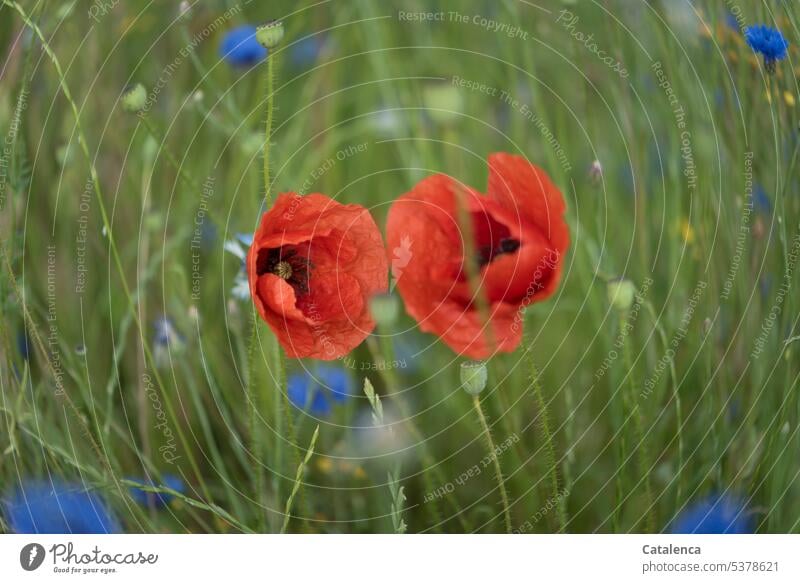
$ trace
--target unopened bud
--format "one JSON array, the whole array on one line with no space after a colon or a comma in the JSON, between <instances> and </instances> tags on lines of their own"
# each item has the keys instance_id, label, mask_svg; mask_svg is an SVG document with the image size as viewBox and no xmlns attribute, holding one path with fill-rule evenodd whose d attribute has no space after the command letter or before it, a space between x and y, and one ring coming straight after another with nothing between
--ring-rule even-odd
<instances>
[{"instance_id":1,"label":"unopened bud","mask_svg":"<svg viewBox=\"0 0 800 583\"><path fill-rule=\"evenodd\" d=\"M144 87L140 82L127 88L123 95L121 100L123 109L128 112L137 113L143 110L146 104L147 98L147 93Z\"/></svg>"},{"instance_id":2,"label":"unopened bud","mask_svg":"<svg viewBox=\"0 0 800 583\"><path fill-rule=\"evenodd\" d=\"M396 322L400 312L399 303L396 296L389 294L380 294L371 298L370 304L370 308L372 315L378 326L390 326Z\"/></svg>"},{"instance_id":3,"label":"unopened bud","mask_svg":"<svg viewBox=\"0 0 800 583\"><path fill-rule=\"evenodd\" d=\"M485 363L480 361L469 361L461 364L460 374L460 378L462 386L467 393L473 396L477 396L483 391L487 384L488 376L487 369Z\"/></svg>"},{"instance_id":4,"label":"unopened bud","mask_svg":"<svg viewBox=\"0 0 800 583\"><path fill-rule=\"evenodd\" d=\"M281 41L284 35L284 28L281 21L274 20L258 27L257 26L256 38L261 45L268 49L275 48Z\"/></svg>"},{"instance_id":5,"label":"unopened bud","mask_svg":"<svg viewBox=\"0 0 800 583\"><path fill-rule=\"evenodd\" d=\"M607 292L609 301L616 310L623 312L629 310L632 306L635 300L636 289L631 281L623 278L608 281L607 288Z\"/></svg>"}]
</instances>

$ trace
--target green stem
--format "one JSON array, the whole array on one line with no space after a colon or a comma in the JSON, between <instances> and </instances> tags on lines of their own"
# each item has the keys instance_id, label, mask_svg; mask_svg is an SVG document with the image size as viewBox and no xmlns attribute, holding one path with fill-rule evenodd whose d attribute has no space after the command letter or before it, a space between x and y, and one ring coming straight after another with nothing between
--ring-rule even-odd
<instances>
[{"instance_id":1,"label":"green stem","mask_svg":"<svg viewBox=\"0 0 800 583\"><path fill-rule=\"evenodd\" d=\"M44 50L56 70L61 91L70 106L75 122L75 126L82 152L89 165L94 194L97 201L103 224L106 230L112 255L129 309L136 324L142 346L165 403L168 415L177 420L171 401L168 396L148 343L145 338L145 331L138 314L136 302L134 302L108 216L102 193L98 174L87 144L86 135L80 122L80 114L67 83L59 60L39 27L33 22L19 4L10 0L0 0L5 5L15 10L20 16L27 27L31 29L41 43ZM176 423L175 428L193 472L196 476L205 497L211 502L211 497L190 448L189 443L180 425ZM118 488L122 492L117 479L111 474Z\"/></svg>"},{"instance_id":2,"label":"green stem","mask_svg":"<svg viewBox=\"0 0 800 583\"><path fill-rule=\"evenodd\" d=\"M634 378L634 372L631 353L630 344L627 340L626 335L622 334L622 351L625 364L628 390L623 400L627 404L627 408L633 418L637 453L639 479L644 482L645 491L644 495L646 506L646 519L645 528L647 533L655 533L656 525L656 520L650 474L650 465L648 449L646 443L641 410L636 400L636 384ZM620 311L619 318L620 330L623 330L627 323L628 312Z\"/></svg>"},{"instance_id":3,"label":"green stem","mask_svg":"<svg viewBox=\"0 0 800 583\"><path fill-rule=\"evenodd\" d=\"M566 513L560 492L558 466L553 435L550 429L547 405L539 378L539 372L530 354L528 358L529 363L530 379L537 404L539 422L537 426L540 434L539 438L544 443L546 463L550 482L550 496L556 507L559 533L565 532L567 521Z\"/></svg>"},{"instance_id":4,"label":"green stem","mask_svg":"<svg viewBox=\"0 0 800 583\"><path fill-rule=\"evenodd\" d=\"M149 118L147 115L141 115L140 118L143 124L153 138L159 144L160 148L166 156L169 163L178 174L179 178L184 181L186 185L190 188L199 190L200 186L186 171L183 165L176 158L167 145L165 136Z\"/></svg>"},{"instance_id":5,"label":"green stem","mask_svg":"<svg viewBox=\"0 0 800 583\"><path fill-rule=\"evenodd\" d=\"M511 535L512 529L509 501L499 460L497 455L493 438L481 405L479 397L476 394L473 398L473 404L479 418L484 436L494 468L502 500L504 520L507 533Z\"/></svg>"},{"instance_id":6,"label":"green stem","mask_svg":"<svg viewBox=\"0 0 800 583\"><path fill-rule=\"evenodd\" d=\"M256 393L255 389L256 379L255 347L257 343L259 320L253 305L251 332L248 347L248 357L247 394L251 408L249 418L251 445L257 464L256 472L255 499L262 501L265 482L264 467L256 424ZM266 70L267 90L266 88L267 110L263 159L264 193L264 211L269 208L271 201L270 158L274 101L274 54L271 50L267 56ZM278 428L282 425L281 416L281 400L285 382L281 373L282 365L279 346L275 346L277 356L272 360L279 365L274 368L278 377L274 401L276 429L276 458L275 479L273 483L277 497L280 491L280 480L279 475L281 470L280 447L281 432ZM263 533L265 525L265 513L259 510L259 528Z\"/></svg>"},{"instance_id":7,"label":"green stem","mask_svg":"<svg viewBox=\"0 0 800 583\"><path fill-rule=\"evenodd\" d=\"M265 190L265 210L269 207L271 200L270 158L274 105L274 61L276 57L272 51L269 51L267 58L266 73L267 91L267 112L265 128L265 138L263 158L263 166Z\"/></svg>"}]
</instances>

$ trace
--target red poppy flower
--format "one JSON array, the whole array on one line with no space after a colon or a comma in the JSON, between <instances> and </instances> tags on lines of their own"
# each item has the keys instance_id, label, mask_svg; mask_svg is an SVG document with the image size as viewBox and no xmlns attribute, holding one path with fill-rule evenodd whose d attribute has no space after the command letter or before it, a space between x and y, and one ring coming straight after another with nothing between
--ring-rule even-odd
<instances>
[{"instance_id":1,"label":"red poppy flower","mask_svg":"<svg viewBox=\"0 0 800 583\"><path fill-rule=\"evenodd\" d=\"M553 293L559 282L563 257L569 245L568 228L564 219L565 205L562 195L544 171L519 156L497 153L489 157L488 194L484 196L444 175L434 175L423 180L394 203L389 212L387 228L388 248L398 288L410 315L418 321L422 330L435 333L454 351L476 359L486 358L496 351L509 352L518 347L522 334L521 309L530 303L544 300ZM471 231L471 239L472 269L465 262L464 234ZM469 280L469 273L475 274L479 289L475 291ZM470 229L460 229L460 216L467 224Z\"/></svg>"},{"instance_id":2,"label":"red poppy flower","mask_svg":"<svg viewBox=\"0 0 800 583\"><path fill-rule=\"evenodd\" d=\"M273 208L264 214L247 257L247 267L251 294L259 314L268 324L289 356L295 358L310 357L329 361L345 355L362 342L375 326L369 311L369 299L372 295L386 291L388 283L388 266L380 233L368 211L360 205L343 205L322 194L299 195L285 192L279 196Z\"/></svg>"}]
</instances>

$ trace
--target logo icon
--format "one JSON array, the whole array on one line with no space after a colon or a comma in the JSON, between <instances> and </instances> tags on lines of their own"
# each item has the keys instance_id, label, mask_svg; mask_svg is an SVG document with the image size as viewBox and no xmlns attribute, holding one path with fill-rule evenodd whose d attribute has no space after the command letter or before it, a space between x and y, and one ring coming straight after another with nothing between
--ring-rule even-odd
<instances>
[{"instance_id":1,"label":"logo icon","mask_svg":"<svg viewBox=\"0 0 800 583\"><path fill-rule=\"evenodd\" d=\"M391 271L393 279L391 284L390 291L393 291L398 279L402 276L403 271L410 261L413 254L411 250L412 245L412 241L408 235L405 235L401 240L400 245L393 249L393 257L391 263Z\"/></svg>"},{"instance_id":2,"label":"logo icon","mask_svg":"<svg viewBox=\"0 0 800 583\"><path fill-rule=\"evenodd\" d=\"M43 546L37 543L29 543L23 547L20 553L20 563L23 569L27 571L33 571L40 567L45 558L45 550Z\"/></svg>"}]
</instances>

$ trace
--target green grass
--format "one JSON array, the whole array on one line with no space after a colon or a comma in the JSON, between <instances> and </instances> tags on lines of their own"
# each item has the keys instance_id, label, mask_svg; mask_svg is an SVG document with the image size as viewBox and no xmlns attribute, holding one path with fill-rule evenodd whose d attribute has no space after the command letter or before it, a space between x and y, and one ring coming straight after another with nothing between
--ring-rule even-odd
<instances>
[{"instance_id":1,"label":"green grass","mask_svg":"<svg viewBox=\"0 0 800 583\"><path fill-rule=\"evenodd\" d=\"M740 2L742 24L773 23L791 41L789 56L770 77L726 19L726 2L706 1L678 10L679 2L449 2L249 2L210 1L180 22L160 4L118 3L96 22L86 15L91 3L28 0L0 7L0 237L3 247L0 274L0 493L27 479L54 476L100 489L131 532L280 532L502 532L507 529L494 465L480 467L488 452L472 399L459 386L460 359L405 315L380 334L398 334L419 348L413 366L380 371L380 363L400 358L383 335L369 340L349 355L356 395L327 418L315 419L285 401L284 375L311 364L284 359L265 324L252 329L253 307L231 296L240 261L222 249L225 241L254 230L265 196L263 147L267 99L266 64L236 71L216 53L221 33L236 24L283 18L287 34L274 56L274 113L269 163L271 192L317 192L368 207L382 227L391 201L430 173L444 172L483 191L488 153L520 153L547 170L567 198L571 243L558 293L525 313L526 340L516 352L493 357L481 405L494 442L508 496L512 529L535 532L662 531L687 504L716 491L740 494L759 533L800 531L798 352L797 250L800 245L800 186L797 180L799 9L792 3ZM128 495L126 479L178 473L189 487L163 511L138 506ZM144 118L123 111L118 101L127 85L138 81L155 97ZM622 312L610 304L606 284L623 275L639 290L634 305ZM168 314L181 337L165 348L154 343L153 321ZM192 241L199 216L205 226L197 288L193 289ZM383 406L379 430L354 427L372 424L370 400L360 392L368 378ZM444 11L444 20L424 24L400 19L398 12ZM457 89L443 105L430 88L457 78L471 82ZM577 32L625 66L627 78L602 62ZM522 28L515 37L473 22L474 15ZM748 180L770 200L747 212ZM297 53L318 40L324 49L302 64ZM580 18L571 29L556 21L564 8ZM16 344L27 326L30 357L24 360ZM594 159L602 163L602 178L589 173ZM181 52L199 34L198 50Z\"/></svg>"}]
</instances>

